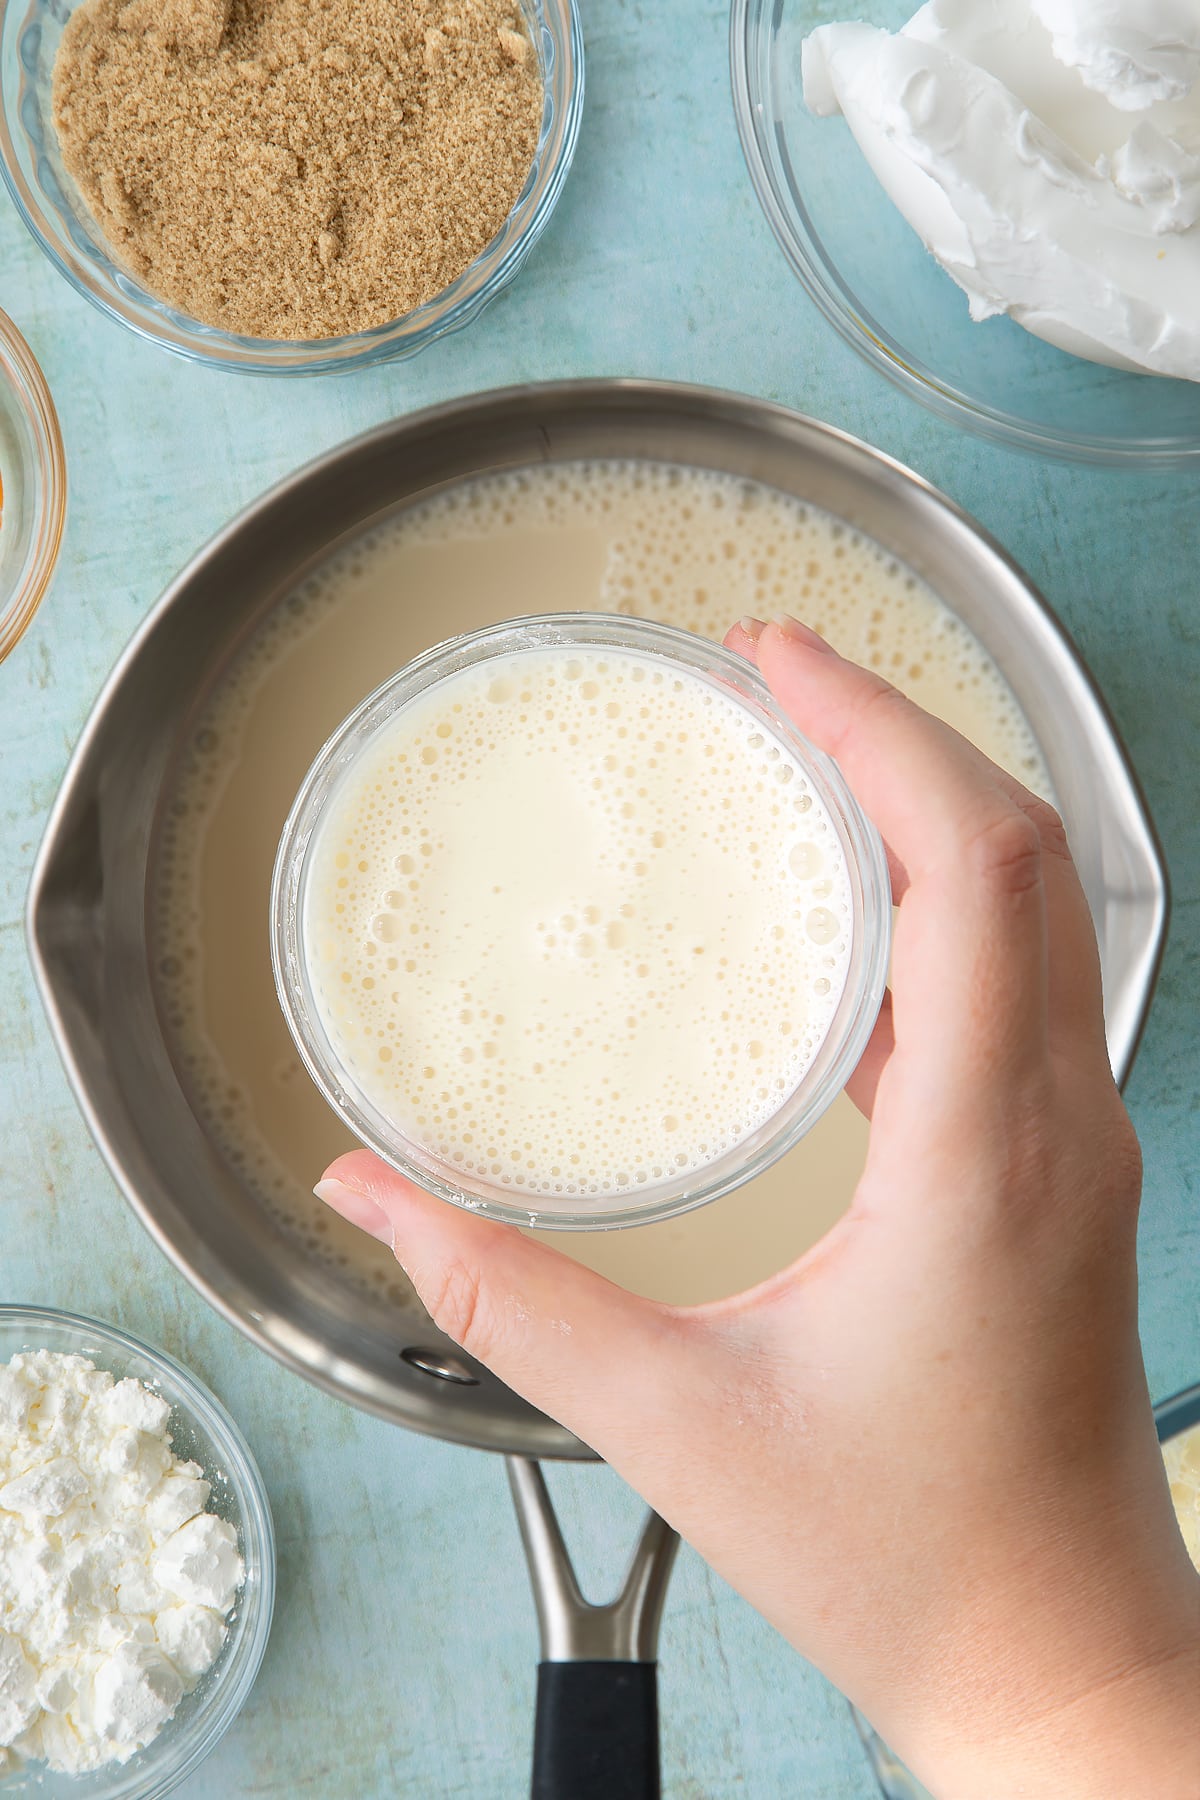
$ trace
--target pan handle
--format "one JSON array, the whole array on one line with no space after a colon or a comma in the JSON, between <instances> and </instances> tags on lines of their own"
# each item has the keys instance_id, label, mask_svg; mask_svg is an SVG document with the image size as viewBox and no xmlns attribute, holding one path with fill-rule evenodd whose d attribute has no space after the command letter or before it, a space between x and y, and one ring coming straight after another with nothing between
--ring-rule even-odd
<instances>
[{"instance_id":1,"label":"pan handle","mask_svg":"<svg viewBox=\"0 0 1200 1800\"><path fill-rule=\"evenodd\" d=\"M537 1609L541 1640L531 1800L658 1800L661 1794L657 1698L657 1641L668 1582L679 1539L657 1514L649 1512L625 1582L616 1599L605 1605L588 1604L580 1590L539 1465L529 1459L508 1457L507 1468Z\"/></svg>"},{"instance_id":2,"label":"pan handle","mask_svg":"<svg viewBox=\"0 0 1200 1800\"><path fill-rule=\"evenodd\" d=\"M587 1662L543 1662L539 1664L531 1800L661 1800L656 1664L591 1661Z\"/></svg>"}]
</instances>

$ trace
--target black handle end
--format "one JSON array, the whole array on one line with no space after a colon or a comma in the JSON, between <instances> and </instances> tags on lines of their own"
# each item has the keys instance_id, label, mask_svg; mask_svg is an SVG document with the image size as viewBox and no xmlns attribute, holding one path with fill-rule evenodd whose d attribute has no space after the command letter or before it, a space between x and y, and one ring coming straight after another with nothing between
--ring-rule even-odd
<instances>
[{"instance_id":1,"label":"black handle end","mask_svg":"<svg viewBox=\"0 0 1200 1800\"><path fill-rule=\"evenodd\" d=\"M541 1663L539 1667L531 1800L661 1800L656 1664L607 1661Z\"/></svg>"}]
</instances>

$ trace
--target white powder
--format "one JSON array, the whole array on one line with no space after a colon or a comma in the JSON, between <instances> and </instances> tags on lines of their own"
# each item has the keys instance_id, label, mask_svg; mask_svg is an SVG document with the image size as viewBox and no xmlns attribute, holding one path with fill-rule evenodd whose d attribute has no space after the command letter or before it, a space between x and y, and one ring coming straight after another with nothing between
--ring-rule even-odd
<instances>
[{"instance_id":1,"label":"white powder","mask_svg":"<svg viewBox=\"0 0 1200 1800\"><path fill-rule=\"evenodd\" d=\"M18 1354L0 1368L0 1774L19 1758L44 1759L52 1769L75 1774L127 1759L154 1738L215 1659L227 1635L226 1619L245 1574L233 1526L204 1511L211 1491L198 1464L175 1459L167 1426L171 1407L162 1397L132 1378L118 1381L84 1357L41 1351Z\"/></svg>"}]
</instances>

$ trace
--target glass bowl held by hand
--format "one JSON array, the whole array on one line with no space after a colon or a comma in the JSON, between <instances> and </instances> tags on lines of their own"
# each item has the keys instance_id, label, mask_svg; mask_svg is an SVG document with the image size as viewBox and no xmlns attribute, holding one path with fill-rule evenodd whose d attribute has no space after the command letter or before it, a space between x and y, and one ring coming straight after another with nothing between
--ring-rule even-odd
<instances>
[{"instance_id":1,"label":"glass bowl held by hand","mask_svg":"<svg viewBox=\"0 0 1200 1800\"><path fill-rule=\"evenodd\" d=\"M0 311L0 661L13 649L31 620L49 586L61 544L66 508L66 475L64 451L56 413L45 379L25 340L7 315Z\"/></svg>"},{"instance_id":2,"label":"glass bowl held by hand","mask_svg":"<svg viewBox=\"0 0 1200 1800\"><path fill-rule=\"evenodd\" d=\"M839 1095L866 1048L883 997L890 944L891 890L882 844L832 760L800 736L752 665L709 641L672 627L606 614L573 613L521 618L465 635L421 654L365 700L326 743L305 778L286 822L275 866L270 907L272 961L279 1001L301 1057L323 1095L358 1138L394 1167L441 1198L502 1222L550 1229L599 1230L641 1224L689 1212L752 1179L786 1153ZM848 921L844 984L820 1038L796 1085L767 1117L699 1165L654 1167L652 1156L642 1179L601 1191L584 1191L563 1172L561 1179L489 1176L479 1163L464 1168L408 1134L369 1091L370 1083L332 1038L319 997L318 962L307 927L309 898L318 882L322 825L397 716L445 680L489 665L502 674L514 659L541 650L581 654L613 652L645 664L654 679L685 675L749 715L748 724L789 757L823 812L845 872Z\"/></svg>"},{"instance_id":3,"label":"glass bowl held by hand","mask_svg":"<svg viewBox=\"0 0 1200 1800\"><path fill-rule=\"evenodd\" d=\"M0 1304L0 1366L20 1351L44 1350L86 1357L118 1379L134 1377L171 1403L169 1431L175 1456L198 1463L211 1487L207 1508L235 1527L246 1574L228 1621L228 1635L215 1661L154 1740L123 1764L113 1763L86 1774L55 1773L42 1762L29 1762L0 1776L0 1800L29 1796L42 1800L158 1800L175 1789L201 1763L233 1723L256 1678L269 1636L275 1592L275 1541L269 1505L262 1479L240 1430L214 1396L185 1367L115 1327L55 1309Z\"/></svg>"},{"instance_id":4,"label":"glass bowl held by hand","mask_svg":"<svg viewBox=\"0 0 1200 1800\"><path fill-rule=\"evenodd\" d=\"M750 177L771 228L806 293L847 343L880 374L943 418L988 438L1033 451L1094 463L1167 465L1200 462L1200 385L1125 372L1070 356L1037 339L1010 319L970 320L966 296L932 257L877 181L843 118L815 118L804 103L800 48L809 31L834 19L862 19L863 9L816 0L731 0L730 49L734 108ZM865 9L866 22L895 31L916 11L916 0L873 0Z\"/></svg>"},{"instance_id":5,"label":"glass bowl held by hand","mask_svg":"<svg viewBox=\"0 0 1200 1800\"><path fill-rule=\"evenodd\" d=\"M148 292L114 257L65 168L53 124L51 99L54 62L65 26L81 0L0 0L0 172L26 225L59 272L86 298L141 336L183 356L211 366L264 374L294 375L343 370L411 356L444 335L469 324L517 275L557 203L573 157L582 114L584 91L583 39L577 0L520 0L538 58L544 89L543 115L532 167L518 200L497 235L446 289L408 313L361 333L313 340L276 340L239 335L196 321Z\"/></svg>"}]
</instances>

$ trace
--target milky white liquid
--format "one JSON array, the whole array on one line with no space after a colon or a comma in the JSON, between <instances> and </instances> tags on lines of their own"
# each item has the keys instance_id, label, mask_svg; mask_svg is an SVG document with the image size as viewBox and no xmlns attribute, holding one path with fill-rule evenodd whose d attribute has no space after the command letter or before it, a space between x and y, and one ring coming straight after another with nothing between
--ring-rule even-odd
<instances>
[{"instance_id":1,"label":"milky white liquid","mask_svg":"<svg viewBox=\"0 0 1200 1800\"><path fill-rule=\"evenodd\" d=\"M1030 786L1049 792L1046 766L1009 686L975 638L923 583L868 538L790 496L739 478L651 463L558 464L481 479L404 510L333 555L250 632L185 730L177 769L161 818L151 919L161 1011L173 1057L211 1139L251 1192L331 1277L358 1283L403 1307L411 1295L390 1254L311 1197L314 1176L356 1140L315 1090L292 1044L275 996L267 946L271 869L284 822L308 767L338 723L379 683L433 643L519 614L579 609L647 616L718 639L739 616L789 608L817 627L846 655L881 671ZM682 1303L735 1292L783 1267L814 1243L846 1209L864 1164L866 1125L843 1096L787 1157L753 1183L684 1217L627 1231L554 1233L553 1245L632 1289Z\"/></svg>"},{"instance_id":2,"label":"milky white liquid","mask_svg":"<svg viewBox=\"0 0 1200 1800\"><path fill-rule=\"evenodd\" d=\"M794 749L731 695L682 665L620 647L559 646L507 652L444 677L378 728L323 803L307 856L301 935L316 1011L340 1067L381 1118L459 1175L532 1197L624 1195L699 1173L760 1130L799 1086L826 1037L844 989L853 932L851 889L838 830Z\"/></svg>"}]
</instances>

